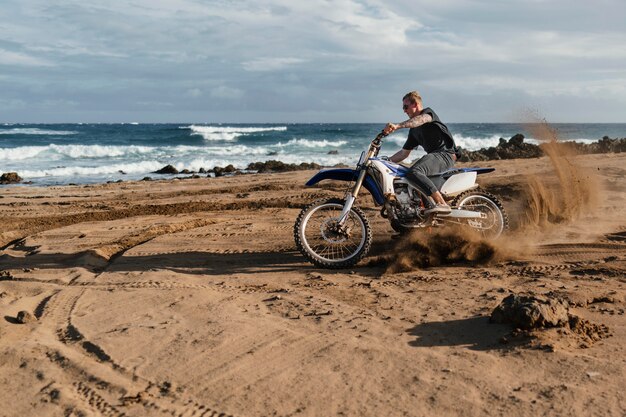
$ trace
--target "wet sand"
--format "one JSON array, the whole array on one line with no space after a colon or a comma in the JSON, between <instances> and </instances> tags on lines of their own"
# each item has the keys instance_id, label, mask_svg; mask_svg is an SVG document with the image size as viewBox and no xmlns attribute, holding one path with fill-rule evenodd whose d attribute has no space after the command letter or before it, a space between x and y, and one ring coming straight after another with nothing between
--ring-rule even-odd
<instances>
[{"instance_id":1,"label":"wet sand","mask_svg":"<svg viewBox=\"0 0 626 417\"><path fill-rule=\"evenodd\" d=\"M318 198L341 196L345 185L331 182L316 188L303 187L312 171L179 180L54 187L13 187L0 189L0 403L4 404L0 415L173 416L278 416L587 415L623 416L626 412L623 388L626 384L626 187L626 153L570 157L562 163L560 156L466 164L461 166L493 166L498 170L478 178L483 188L499 196L511 220L511 233L494 243L468 241L467 245L488 244L495 250L487 257L456 256L430 267L396 256L400 246L405 254L451 238L435 229L403 238L396 236L366 194L359 201L375 229L372 251L360 264L347 270L330 271L312 267L294 247L293 224L301 207ZM489 323L490 313L511 293L531 293L566 299L573 314L609 329L610 336L598 338L559 328L519 336L509 325Z\"/></svg>"}]
</instances>

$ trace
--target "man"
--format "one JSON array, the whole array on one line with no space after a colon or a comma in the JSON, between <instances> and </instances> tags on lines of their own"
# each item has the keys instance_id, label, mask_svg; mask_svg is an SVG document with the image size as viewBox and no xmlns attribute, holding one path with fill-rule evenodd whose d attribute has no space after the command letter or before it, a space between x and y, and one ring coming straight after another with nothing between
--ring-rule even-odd
<instances>
[{"instance_id":1,"label":"man","mask_svg":"<svg viewBox=\"0 0 626 417\"><path fill-rule=\"evenodd\" d=\"M434 111L429 108L423 108L421 97L417 91L413 91L403 96L403 111L408 115L409 119L398 124L388 123L383 130L385 134L389 134L398 129L409 128L408 137L402 149L388 159L393 162L398 163L406 159L413 149L421 145L427 154L412 165L406 178L411 182L429 195L435 201L435 206L429 208L424 212L428 214L433 213L443 214L450 213L451 209L428 176L445 171L453 167L457 158L455 154L456 148L453 138L446 125L442 123Z\"/></svg>"}]
</instances>

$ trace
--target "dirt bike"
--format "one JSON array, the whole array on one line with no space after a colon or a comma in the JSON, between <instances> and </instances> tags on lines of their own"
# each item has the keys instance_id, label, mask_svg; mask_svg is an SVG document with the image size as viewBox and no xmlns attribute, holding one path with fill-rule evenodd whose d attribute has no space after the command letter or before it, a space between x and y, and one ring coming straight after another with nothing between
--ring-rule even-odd
<instances>
[{"instance_id":1,"label":"dirt bike","mask_svg":"<svg viewBox=\"0 0 626 417\"><path fill-rule=\"evenodd\" d=\"M318 200L303 208L294 224L294 235L296 246L305 257L316 266L335 269L353 266L366 256L370 249L372 241L372 230L367 218L362 210L355 205L360 190L364 187L371 195L376 206L381 208L380 215L389 220L391 226L396 232L404 233L418 228L443 226L447 224L459 224L469 227L489 239L495 239L508 229L509 225L507 214L498 198L480 189L476 181L477 175L492 172L495 168L454 168L444 172L429 176L451 207L450 213L426 213L428 208L434 207L435 203L432 198L405 178L410 166L394 163L378 156L385 135L382 131L370 144L368 149L362 153L354 169L337 168L321 170L307 182L306 186L312 186L324 180L345 181L351 183L343 199L335 198Z\"/></svg>"}]
</instances>

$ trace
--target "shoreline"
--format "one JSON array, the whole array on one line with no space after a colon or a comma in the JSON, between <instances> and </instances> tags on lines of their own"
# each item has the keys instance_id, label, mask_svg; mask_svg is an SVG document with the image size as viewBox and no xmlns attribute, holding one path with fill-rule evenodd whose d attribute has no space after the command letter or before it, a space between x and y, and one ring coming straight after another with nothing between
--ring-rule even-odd
<instances>
[{"instance_id":1,"label":"shoreline","mask_svg":"<svg viewBox=\"0 0 626 417\"><path fill-rule=\"evenodd\" d=\"M338 167L349 167L349 165L341 164L330 166L325 166L314 163L285 163L278 160L269 159L262 162L255 162L248 164L247 168L237 168L231 164L224 167L216 166L210 169L201 168L197 171L186 169L179 170L171 165L166 165L156 171L136 176L137 177L144 175L142 179L134 179L129 181L156 181L151 175L191 175L187 177L172 177L163 179L184 179L201 178L203 174L208 178L233 175L244 175L269 172L290 172L304 170ZM505 159L536 158L545 155L544 148L548 144L544 143L537 145L524 142L525 137L519 133L507 140L501 137L497 146L471 151L461 148L461 156L458 162L480 162ZM564 152L578 154L617 153L626 152L626 138L611 138L605 136L596 142L590 143L583 143L572 141L561 141L557 142L558 149ZM4 185L60 186L67 185L81 185L119 182L129 182L120 177L116 180L97 181L85 183L63 183L43 185L31 180L27 181L11 179L4 181L5 175L16 175L19 179L19 172L1 173L0 187ZM121 171L119 175L128 175Z\"/></svg>"}]
</instances>

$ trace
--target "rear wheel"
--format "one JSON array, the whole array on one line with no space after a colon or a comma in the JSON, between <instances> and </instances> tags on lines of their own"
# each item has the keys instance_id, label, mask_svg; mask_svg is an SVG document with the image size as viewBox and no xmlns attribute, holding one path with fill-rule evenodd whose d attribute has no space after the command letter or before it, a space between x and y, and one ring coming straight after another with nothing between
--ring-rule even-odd
<instances>
[{"instance_id":1,"label":"rear wheel","mask_svg":"<svg viewBox=\"0 0 626 417\"><path fill-rule=\"evenodd\" d=\"M359 262L369 251L372 239L371 227L364 213L358 207L352 207L344 225L339 225L338 221L344 206L344 201L340 199L327 199L314 202L302 210L298 217L294 226L294 237L296 245L302 254L315 265L326 268L344 268L352 266Z\"/></svg>"},{"instance_id":2,"label":"rear wheel","mask_svg":"<svg viewBox=\"0 0 626 417\"><path fill-rule=\"evenodd\" d=\"M509 222L508 217L501 203L496 197L489 193L478 190L472 190L461 194L454 199L452 205L460 209L475 211L479 212L483 214L483 218L479 219L466 219L467 225L478 232L484 237L490 239L494 239L500 236L501 234L509 229Z\"/></svg>"}]
</instances>

